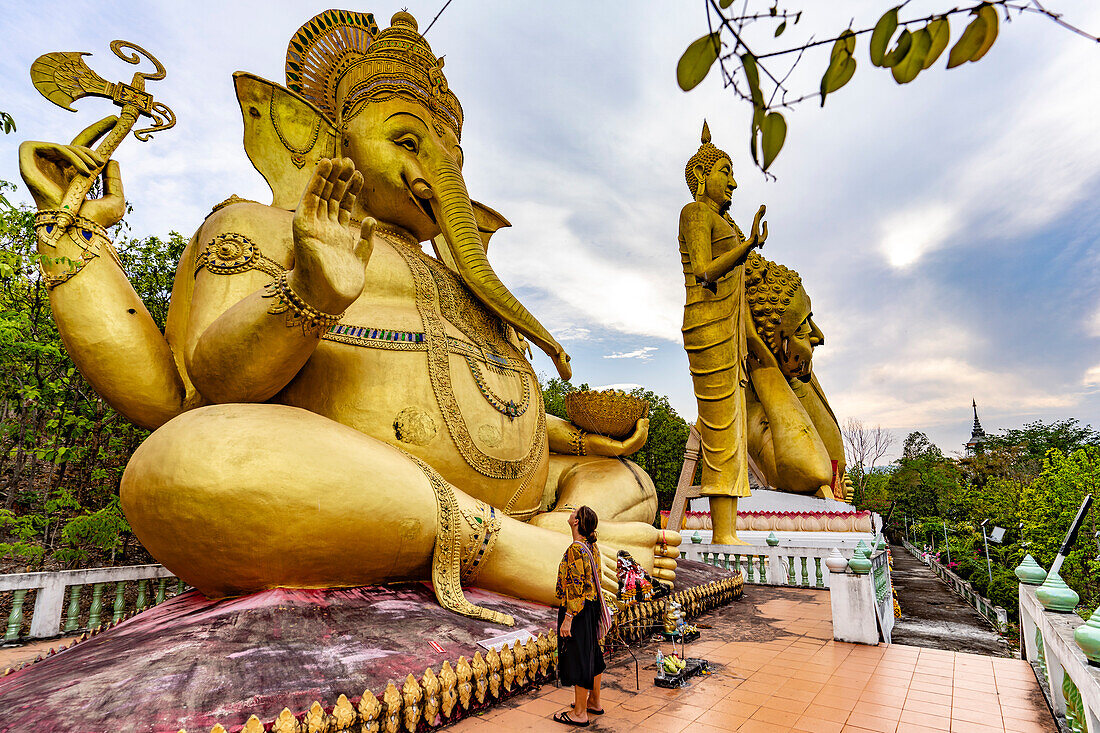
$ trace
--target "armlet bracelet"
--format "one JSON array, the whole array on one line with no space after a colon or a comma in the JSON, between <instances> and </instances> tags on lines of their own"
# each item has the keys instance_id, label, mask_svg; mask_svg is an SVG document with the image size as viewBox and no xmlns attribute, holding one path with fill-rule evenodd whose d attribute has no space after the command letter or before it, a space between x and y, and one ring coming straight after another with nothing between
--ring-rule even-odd
<instances>
[{"instance_id":1,"label":"armlet bracelet","mask_svg":"<svg viewBox=\"0 0 1100 733\"><path fill-rule=\"evenodd\" d=\"M109 245L110 240L106 229L92 220L60 210L43 210L35 215L34 227L37 233L43 230L46 235L50 235L58 228L70 233L70 238L81 250L80 260L72 260L68 269L56 275L50 274L41 262L40 266L46 287L50 290L74 277L93 259L100 254L100 237L107 245L112 257L116 259Z\"/></svg>"},{"instance_id":2,"label":"armlet bracelet","mask_svg":"<svg viewBox=\"0 0 1100 733\"><path fill-rule=\"evenodd\" d=\"M52 234L56 226L66 230L71 227L78 230L80 238L87 242L91 242L94 234L100 234L104 239L109 240L108 232L105 228L90 219L61 210L42 210L35 214L34 228L37 232L41 227L45 229L46 234Z\"/></svg>"},{"instance_id":3,"label":"armlet bracelet","mask_svg":"<svg viewBox=\"0 0 1100 733\"><path fill-rule=\"evenodd\" d=\"M266 292L262 297L276 299L267 312L274 315L286 312L286 327L300 326L306 335L319 336L341 320L345 314L333 315L322 312L314 308L304 301L289 285L287 273L283 272L265 287Z\"/></svg>"},{"instance_id":4,"label":"armlet bracelet","mask_svg":"<svg viewBox=\"0 0 1100 733\"><path fill-rule=\"evenodd\" d=\"M578 428L575 433L571 436L571 445L574 455L582 456L586 456L587 452L584 440L587 434Z\"/></svg>"}]
</instances>

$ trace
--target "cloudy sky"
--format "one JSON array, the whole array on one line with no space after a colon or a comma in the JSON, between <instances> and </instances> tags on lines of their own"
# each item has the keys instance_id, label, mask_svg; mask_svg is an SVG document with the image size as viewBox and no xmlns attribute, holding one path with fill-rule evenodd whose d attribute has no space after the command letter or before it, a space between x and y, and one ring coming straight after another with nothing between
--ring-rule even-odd
<instances>
[{"instance_id":1,"label":"cloudy sky","mask_svg":"<svg viewBox=\"0 0 1100 733\"><path fill-rule=\"evenodd\" d=\"M788 140L768 182L752 165L747 149L749 108L724 91L716 72L688 95L675 84L675 64L686 45L707 31L702 2L491 2L455 0L427 35L465 109L465 174L471 195L503 213L514 225L495 236L491 253L498 274L572 353L575 383L643 385L669 396L679 413L692 420L695 407L679 332L684 292L676 242L678 210L689 201L682 166L696 149L701 121L708 118L715 143L732 153L738 183L732 214L747 230L758 204L767 202L770 237L762 254L800 271L827 341L815 354L815 368L837 414L887 426L901 440L910 430L923 430L947 452L957 451L970 434L970 398L976 399L987 431L1071 416L1100 426L1100 83L1100 47L1033 15L1003 25L998 41L982 62L946 71L944 59L905 88L866 61L866 36L861 37L856 76L821 109L812 101L787 114ZM267 202L271 194L245 156L230 74L243 69L282 82L286 43L299 26L330 3L268 2L50 2L48 14L29 2L9 5L0 21L0 108L14 115L20 130L0 138L0 179L17 181L16 147L23 138L64 141L109 109L109 103L85 99L75 116L45 102L30 85L27 69L38 54L58 50L90 51L92 68L112 81L133 73L107 50L112 38L132 40L158 55L169 77L149 89L177 113L178 127L145 144L129 139L118 152L136 235L194 231L210 207L232 193ZM820 11L814 2L782 41L875 24L883 3L837 1ZM1075 23L1100 33L1100 8L1088 0L1050 0ZM790 80L795 88L813 92L827 62L828 47L807 56ZM424 29L445 0L406 0ZM949 5L918 0L906 6L907 18ZM356 7L374 13L383 28L399 5ZM761 25L749 38L766 49L773 28ZM537 354L537 367L553 374L549 361Z\"/></svg>"}]
</instances>

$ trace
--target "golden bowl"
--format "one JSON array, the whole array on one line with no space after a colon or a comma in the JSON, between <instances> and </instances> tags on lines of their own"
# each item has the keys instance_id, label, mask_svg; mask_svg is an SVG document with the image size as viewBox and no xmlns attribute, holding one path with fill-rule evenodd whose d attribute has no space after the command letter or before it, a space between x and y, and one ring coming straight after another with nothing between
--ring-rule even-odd
<instances>
[{"instance_id":1,"label":"golden bowl","mask_svg":"<svg viewBox=\"0 0 1100 733\"><path fill-rule=\"evenodd\" d=\"M634 396L620 390L608 389L603 391L582 390L568 393L564 398L567 415L571 422L587 432L604 435L618 439L626 437L633 433L637 421L648 415L649 403L645 400Z\"/></svg>"}]
</instances>

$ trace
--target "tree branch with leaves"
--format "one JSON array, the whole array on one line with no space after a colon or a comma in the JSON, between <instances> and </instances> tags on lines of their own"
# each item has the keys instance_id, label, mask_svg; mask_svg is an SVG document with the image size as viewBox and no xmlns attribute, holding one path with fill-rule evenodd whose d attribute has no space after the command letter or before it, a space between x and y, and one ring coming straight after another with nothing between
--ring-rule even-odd
<instances>
[{"instance_id":1,"label":"tree branch with leaves","mask_svg":"<svg viewBox=\"0 0 1100 733\"><path fill-rule=\"evenodd\" d=\"M1001 15L1007 23L1024 14L1036 14L1098 44L1100 39L1065 20L1061 14L1047 9L1039 0L989 0L919 17L904 19L902 13L909 0L885 12L874 25L856 30L851 25L835 35L773 50L749 47L745 30L755 23L774 23L773 40L801 21L802 11L781 10L776 2L766 12L750 11L750 0L743 0L740 11L729 10L736 0L704 0L709 32L689 45L677 64L677 82L685 92L698 86L717 64L725 87L754 108L750 132L750 150L754 163L767 175L786 140L787 122L780 109L790 109L803 102L818 98L822 107L828 97L849 83L857 70L857 37L870 34L867 46L871 65L889 70L897 84L908 84L938 61L951 43L951 17L969 19L948 54L946 68L950 69L982 59L998 37ZM831 43L832 48L817 90L797 94L787 82L808 51ZM793 56L794 60L783 70L781 59Z\"/></svg>"}]
</instances>

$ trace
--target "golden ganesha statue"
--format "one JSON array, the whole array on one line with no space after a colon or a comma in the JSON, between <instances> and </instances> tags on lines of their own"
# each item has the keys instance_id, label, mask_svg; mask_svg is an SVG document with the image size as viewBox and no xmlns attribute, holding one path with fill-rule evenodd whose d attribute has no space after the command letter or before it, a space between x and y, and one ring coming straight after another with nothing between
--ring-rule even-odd
<instances>
[{"instance_id":1,"label":"golden ganesha statue","mask_svg":"<svg viewBox=\"0 0 1100 733\"><path fill-rule=\"evenodd\" d=\"M411 14L399 11L382 31L370 14L331 10L314 17L289 41L285 87L239 71L233 78L243 117L245 151L274 192L271 206L232 197L215 207L191 239L178 265L163 336L128 281L106 236L125 210L119 166L91 144L123 125L115 116L90 126L71 145L25 142L20 149L21 172L39 208L36 228L55 319L67 349L89 382L123 415L154 432L134 453L121 484L121 503L137 537L164 566L211 598L277 587L343 587L431 578L440 604L467 615L509 624L511 618L468 603L461 585L472 585L526 599L553 604L556 565L569 542L569 509L585 503L598 512L606 589L616 592L615 553L624 548L658 579L674 579L679 535L651 527L657 505L653 482L624 459L647 440L647 419L622 440L591 434L545 413L536 376L524 355L527 339L550 356L563 378L570 377L569 355L496 276L486 254L489 237L508 222L468 197L462 174L462 107ZM68 208L66 190L103 173L103 196Z\"/></svg>"}]
</instances>

